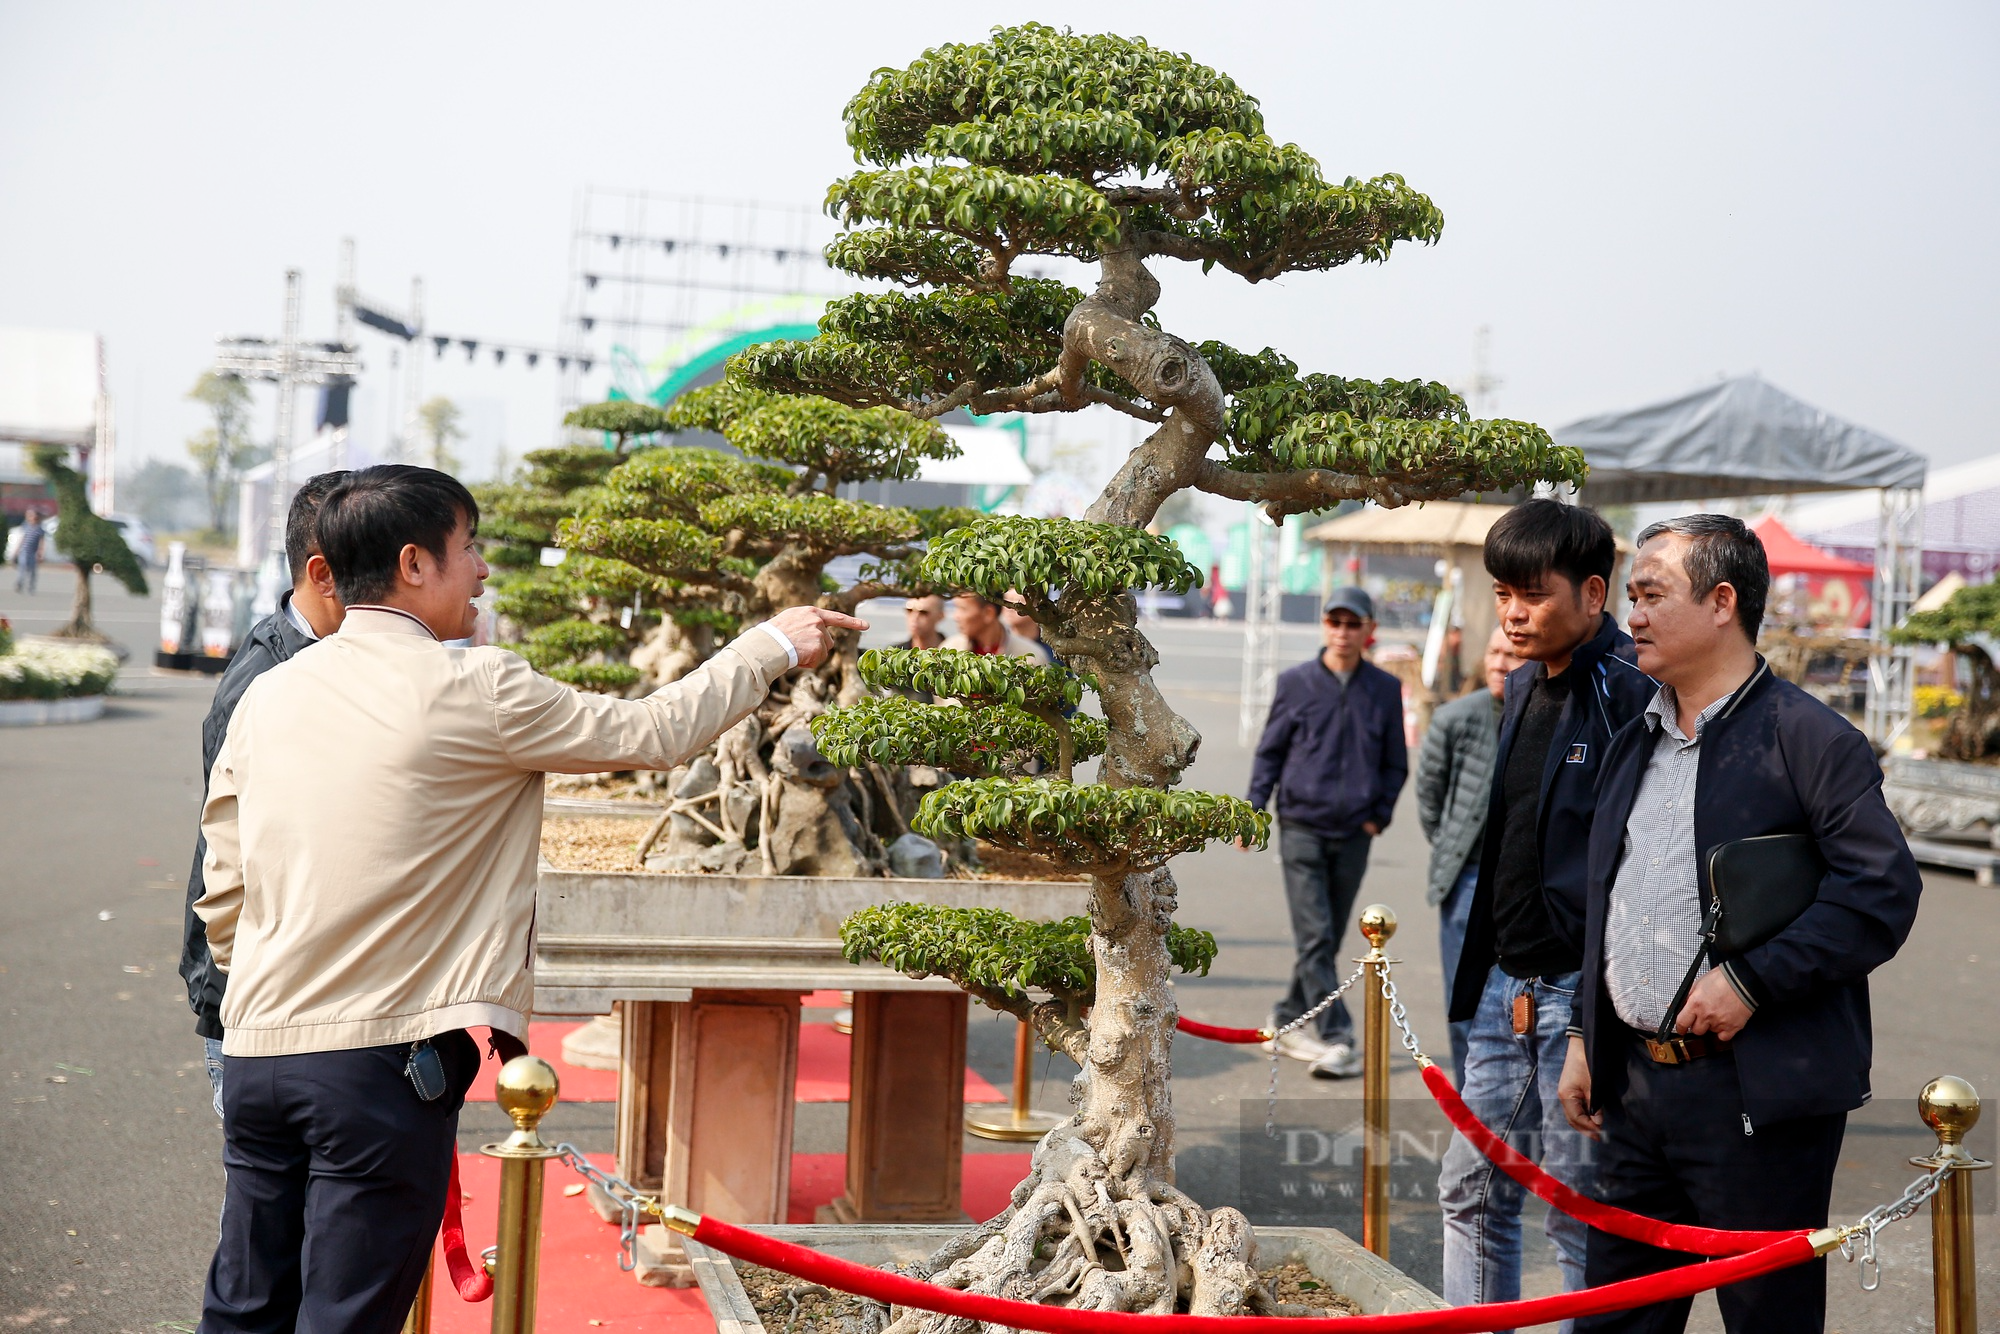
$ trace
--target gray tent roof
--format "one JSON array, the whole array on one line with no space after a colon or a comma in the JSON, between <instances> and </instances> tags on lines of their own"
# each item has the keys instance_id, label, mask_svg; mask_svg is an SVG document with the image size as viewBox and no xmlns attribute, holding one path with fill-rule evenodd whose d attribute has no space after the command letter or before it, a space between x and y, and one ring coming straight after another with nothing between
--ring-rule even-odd
<instances>
[{"instance_id":1,"label":"gray tent roof","mask_svg":"<svg viewBox=\"0 0 2000 1334\"><path fill-rule=\"evenodd\" d=\"M1582 448L1591 473L1581 499L1592 505L1688 500L1782 493L1924 486L1928 460L1890 439L1834 417L1752 375L1732 379L1659 403L1584 419L1552 433L1559 444Z\"/></svg>"}]
</instances>

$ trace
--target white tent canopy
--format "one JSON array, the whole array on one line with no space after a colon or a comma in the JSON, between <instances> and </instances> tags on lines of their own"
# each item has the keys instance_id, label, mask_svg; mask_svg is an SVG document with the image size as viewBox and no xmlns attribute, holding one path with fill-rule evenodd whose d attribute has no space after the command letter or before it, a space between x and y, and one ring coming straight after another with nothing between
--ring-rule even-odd
<instances>
[{"instance_id":1,"label":"white tent canopy","mask_svg":"<svg viewBox=\"0 0 2000 1334\"><path fill-rule=\"evenodd\" d=\"M1592 505L1707 499L1815 491L1922 488L1928 460L1886 437L1836 418L1753 375L1733 378L1666 401L1583 419L1552 433L1559 444L1582 448L1591 473L1582 498Z\"/></svg>"}]
</instances>

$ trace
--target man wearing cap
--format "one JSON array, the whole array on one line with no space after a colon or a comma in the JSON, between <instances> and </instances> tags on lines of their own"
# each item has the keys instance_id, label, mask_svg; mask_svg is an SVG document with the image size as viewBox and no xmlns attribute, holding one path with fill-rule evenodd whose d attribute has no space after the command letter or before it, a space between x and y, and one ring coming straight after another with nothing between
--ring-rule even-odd
<instances>
[{"instance_id":1,"label":"man wearing cap","mask_svg":"<svg viewBox=\"0 0 2000 1334\"><path fill-rule=\"evenodd\" d=\"M1298 1019L1337 987L1341 976L1341 942L1367 867L1371 841L1387 827L1408 773L1400 682L1362 657L1376 627L1371 597L1357 586L1339 588L1323 609L1324 649L1311 660L1280 674L1266 727L1255 753L1249 801L1261 810L1276 791L1280 854L1297 953L1291 987L1272 1012L1271 1027L1278 1030ZM1313 1075L1338 1079L1361 1073L1361 1056L1348 1009L1338 999L1317 1017L1316 1034L1303 1028L1280 1037L1266 1048L1310 1063Z\"/></svg>"}]
</instances>

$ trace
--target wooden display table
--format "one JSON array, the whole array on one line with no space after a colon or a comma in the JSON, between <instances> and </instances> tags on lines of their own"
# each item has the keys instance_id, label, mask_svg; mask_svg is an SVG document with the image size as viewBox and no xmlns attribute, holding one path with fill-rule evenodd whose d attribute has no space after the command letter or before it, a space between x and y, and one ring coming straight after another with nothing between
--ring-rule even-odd
<instances>
[{"instance_id":1,"label":"wooden display table","mask_svg":"<svg viewBox=\"0 0 2000 1334\"><path fill-rule=\"evenodd\" d=\"M616 1141L618 1174L676 1203L736 1223L783 1223L788 1195L801 997L819 988L855 991L846 1193L825 1211L835 1221L908 1223L959 1220L967 996L949 983L846 962L840 955L838 925L858 908L891 901L997 908L1031 920L1050 920L1085 912L1088 886L1082 882L814 878L555 871L544 867L537 889L536 1013L602 1014L618 1001L624 1017ZM642 1248L642 1282L683 1284L693 1281L684 1256L670 1235Z\"/></svg>"}]
</instances>

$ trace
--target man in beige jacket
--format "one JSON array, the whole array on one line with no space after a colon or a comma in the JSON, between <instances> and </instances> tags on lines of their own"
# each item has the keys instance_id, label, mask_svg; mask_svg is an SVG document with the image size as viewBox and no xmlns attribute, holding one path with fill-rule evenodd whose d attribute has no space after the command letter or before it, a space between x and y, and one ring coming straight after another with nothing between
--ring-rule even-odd
<instances>
[{"instance_id":1,"label":"man in beige jacket","mask_svg":"<svg viewBox=\"0 0 2000 1334\"><path fill-rule=\"evenodd\" d=\"M215 962L229 974L224 1005L226 1210L204 1297L203 1331L397 1331L417 1291L442 1214L460 1104L480 1062L469 1025L526 1038L544 773L674 767L757 707L779 675L824 660L833 628L866 628L842 613L796 607L750 629L689 676L639 701L575 692L499 648L448 648L442 641L469 635L487 568L476 550L477 504L456 480L430 469L387 464L357 472L323 501L317 535L348 615L338 635L256 679L238 706L213 769L204 815L206 892L197 904Z\"/></svg>"}]
</instances>

